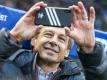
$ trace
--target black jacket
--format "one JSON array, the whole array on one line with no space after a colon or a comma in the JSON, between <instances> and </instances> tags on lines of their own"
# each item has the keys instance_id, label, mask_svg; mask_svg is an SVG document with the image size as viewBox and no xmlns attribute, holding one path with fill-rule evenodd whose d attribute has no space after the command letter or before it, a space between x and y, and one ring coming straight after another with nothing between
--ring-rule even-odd
<instances>
[{"instance_id":1,"label":"black jacket","mask_svg":"<svg viewBox=\"0 0 107 80\"><path fill-rule=\"evenodd\" d=\"M11 36L10 35L6 29L2 29L0 32L0 74L1 72L0 76L0 80L38 80L37 74L37 70L35 66L36 62L37 55L30 50L22 49L20 49L21 46L20 45L16 43L15 39ZM65 60L61 62L60 66L60 70L55 73L51 80L85 80L85 78L82 68L79 67L76 62L71 59L63 59Z\"/></svg>"},{"instance_id":2,"label":"black jacket","mask_svg":"<svg viewBox=\"0 0 107 80\"><path fill-rule=\"evenodd\" d=\"M100 42L96 42L96 44L94 50L91 54L87 55L88 54L82 54L85 52L80 51L78 52L79 56L80 59L84 68L86 76L86 80L107 80L107 55L105 50L104 49L104 44L103 44Z\"/></svg>"}]
</instances>

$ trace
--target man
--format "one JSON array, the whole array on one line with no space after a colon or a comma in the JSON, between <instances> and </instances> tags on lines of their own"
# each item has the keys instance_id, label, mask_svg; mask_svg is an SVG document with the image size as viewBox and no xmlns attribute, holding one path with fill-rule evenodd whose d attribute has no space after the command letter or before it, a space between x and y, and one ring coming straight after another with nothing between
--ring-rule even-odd
<instances>
[{"instance_id":1,"label":"man","mask_svg":"<svg viewBox=\"0 0 107 80\"><path fill-rule=\"evenodd\" d=\"M7 79L14 80L24 80L22 79L29 80L85 80L85 78L82 70L73 60L69 59L65 59L63 58L67 57L69 52L72 39L78 44L80 51L77 52L80 53L80 58L83 63L83 67L86 63L84 62L82 57L85 55L86 56L92 54L94 54L94 50L98 49L99 51L100 52L96 51L95 54L103 53L103 47L97 43L95 43L94 24L95 16L95 12L93 7L90 8L90 17L87 16L87 13L82 2L78 2L78 4L76 5L70 6L69 9L73 11L73 25L71 25L70 30L68 27L62 28L54 27L39 25L35 25L34 22L35 18L35 14L41 9L47 6L48 5L43 2L38 2L32 7L30 9L18 22L13 29L9 32L6 29L2 29L0 32L0 57L0 70L1 75L0 73L1 79L0 80L9 80ZM32 52L31 50L20 49L20 42L24 40L29 40L27 39L32 39L31 42L33 48ZM91 71L89 71L84 67L87 70L86 75L91 73ZM90 78L87 75L87 80L90 80ZM88 68L92 70L94 69L90 68Z\"/></svg>"}]
</instances>

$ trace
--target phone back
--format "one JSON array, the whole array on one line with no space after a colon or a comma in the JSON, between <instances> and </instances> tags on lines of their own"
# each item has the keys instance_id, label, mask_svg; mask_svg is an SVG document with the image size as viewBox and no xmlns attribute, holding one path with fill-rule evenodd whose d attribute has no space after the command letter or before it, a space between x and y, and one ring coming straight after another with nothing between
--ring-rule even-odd
<instances>
[{"instance_id":1,"label":"phone back","mask_svg":"<svg viewBox=\"0 0 107 80\"><path fill-rule=\"evenodd\" d=\"M71 24L72 15L71 10L70 10L67 8L52 7L47 7L45 8L41 9L43 10L38 11L38 14L34 17L36 17L35 20L35 24L38 25L50 26L57 27L63 27L68 26L68 28Z\"/></svg>"}]
</instances>

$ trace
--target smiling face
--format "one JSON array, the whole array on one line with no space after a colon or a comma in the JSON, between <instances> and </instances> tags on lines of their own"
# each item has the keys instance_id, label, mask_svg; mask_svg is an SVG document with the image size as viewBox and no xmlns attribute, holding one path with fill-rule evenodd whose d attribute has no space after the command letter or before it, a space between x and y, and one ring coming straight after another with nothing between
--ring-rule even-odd
<instances>
[{"instance_id":1,"label":"smiling face","mask_svg":"<svg viewBox=\"0 0 107 80\"><path fill-rule=\"evenodd\" d=\"M34 40L34 44L32 45L34 45L34 49L37 50L40 58L46 61L53 62L61 62L64 58L66 54L67 56L68 52L68 42L69 38L66 36L64 28L50 27L44 27L41 31L37 38L37 39Z\"/></svg>"}]
</instances>

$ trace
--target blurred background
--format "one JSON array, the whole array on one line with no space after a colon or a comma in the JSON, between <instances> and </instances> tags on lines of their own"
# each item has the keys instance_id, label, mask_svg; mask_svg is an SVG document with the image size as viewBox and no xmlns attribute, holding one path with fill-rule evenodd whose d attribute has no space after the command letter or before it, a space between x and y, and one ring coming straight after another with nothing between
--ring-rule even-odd
<instances>
[{"instance_id":1,"label":"blurred background","mask_svg":"<svg viewBox=\"0 0 107 80\"><path fill-rule=\"evenodd\" d=\"M25 10L26 11L35 3L39 1L43 1L47 3L49 7L50 6L63 7L69 7L67 6L75 4L79 1L83 1L83 2L85 5L88 11L90 6L94 6L96 11L96 17L95 28L99 30L101 30L107 32L107 1L106 3L107 0L0 0L0 5L5 5L3 6L11 7L17 9Z\"/></svg>"}]
</instances>

